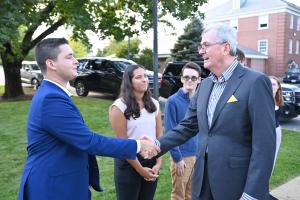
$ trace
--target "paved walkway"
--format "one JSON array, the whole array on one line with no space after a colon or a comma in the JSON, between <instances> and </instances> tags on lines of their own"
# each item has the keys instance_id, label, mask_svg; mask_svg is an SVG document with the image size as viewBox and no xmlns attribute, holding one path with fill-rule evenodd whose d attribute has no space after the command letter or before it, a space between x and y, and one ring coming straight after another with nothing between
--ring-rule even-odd
<instances>
[{"instance_id":1,"label":"paved walkway","mask_svg":"<svg viewBox=\"0 0 300 200\"><path fill-rule=\"evenodd\" d=\"M271 191L271 193L272 195L280 200L300 200L300 176L299 176L284 184L278 187Z\"/></svg>"}]
</instances>

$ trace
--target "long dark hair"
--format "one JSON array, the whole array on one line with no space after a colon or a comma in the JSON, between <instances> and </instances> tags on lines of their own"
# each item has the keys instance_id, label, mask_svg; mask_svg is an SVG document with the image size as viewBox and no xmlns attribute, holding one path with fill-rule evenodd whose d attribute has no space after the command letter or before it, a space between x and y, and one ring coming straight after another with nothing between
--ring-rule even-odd
<instances>
[{"instance_id":1,"label":"long dark hair","mask_svg":"<svg viewBox=\"0 0 300 200\"><path fill-rule=\"evenodd\" d=\"M281 84L279 78L278 78L275 76L269 76L270 79L272 79L276 81L279 87L275 95L275 100L274 98L275 102L275 105L279 106L283 106L284 104L284 102L282 94L282 89Z\"/></svg>"},{"instance_id":2,"label":"long dark hair","mask_svg":"<svg viewBox=\"0 0 300 200\"><path fill-rule=\"evenodd\" d=\"M131 116L134 119L140 117L140 108L138 103L135 97L133 90L132 80L134 71L139 68L146 69L141 65L129 65L131 66L127 67L123 75L123 79L122 81L120 95L119 97L123 99L127 107L124 113L126 119L130 119ZM148 87L144 94L143 98L142 99L144 103L145 109L150 113L154 113L157 109L154 103L151 98L152 96L151 92Z\"/></svg>"}]
</instances>

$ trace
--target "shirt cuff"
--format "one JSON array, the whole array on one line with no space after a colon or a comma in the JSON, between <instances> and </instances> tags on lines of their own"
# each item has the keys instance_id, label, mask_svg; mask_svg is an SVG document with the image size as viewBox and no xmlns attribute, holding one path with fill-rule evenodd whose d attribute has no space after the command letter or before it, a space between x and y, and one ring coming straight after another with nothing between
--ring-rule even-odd
<instances>
[{"instance_id":1,"label":"shirt cuff","mask_svg":"<svg viewBox=\"0 0 300 200\"><path fill-rule=\"evenodd\" d=\"M141 149L141 145L140 140L136 140L137 146L137 152L135 153L139 153Z\"/></svg>"},{"instance_id":2,"label":"shirt cuff","mask_svg":"<svg viewBox=\"0 0 300 200\"><path fill-rule=\"evenodd\" d=\"M158 146L160 148L161 145L160 144L159 140L155 139L154 141L156 146Z\"/></svg>"},{"instance_id":3,"label":"shirt cuff","mask_svg":"<svg viewBox=\"0 0 300 200\"><path fill-rule=\"evenodd\" d=\"M257 199L252 197L244 192L242 195L242 198L245 200L259 200Z\"/></svg>"}]
</instances>

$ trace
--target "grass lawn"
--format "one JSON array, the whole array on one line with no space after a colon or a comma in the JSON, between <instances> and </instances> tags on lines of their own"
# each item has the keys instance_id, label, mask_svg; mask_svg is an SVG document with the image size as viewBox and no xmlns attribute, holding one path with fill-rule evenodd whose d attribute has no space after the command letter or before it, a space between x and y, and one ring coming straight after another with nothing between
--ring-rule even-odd
<instances>
[{"instance_id":1,"label":"grass lawn","mask_svg":"<svg viewBox=\"0 0 300 200\"><path fill-rule=\"evenodd\" d=\"M0 137L0 153L1 157L0 168L0 200L16 200L18 191L20 179L26 157L26 128L27 112L31 101L18 101L16 102L0 102L0 124L1 130ZM285 182L300 174L300 132L288 131L284 130L283 135L282 144L273 176L271 182L272 188ZM107 111L109 106L112 102L108 100L104 100L87 98L73 97L74 102L79 108L87 124L91 130L104 135L112 136L112 132L109 125ZM113 158L98 157L101 176L101 182L105 191L102 193L93 192L93 199L105 199L110 200L115 198L113 175ZM169 169L169 154L164 156L164 160L155 199L160 200L164 200L169 199L171 187L171 183ZM4 88L0 85L0 96Z\"/></svg>"}]
</instances>

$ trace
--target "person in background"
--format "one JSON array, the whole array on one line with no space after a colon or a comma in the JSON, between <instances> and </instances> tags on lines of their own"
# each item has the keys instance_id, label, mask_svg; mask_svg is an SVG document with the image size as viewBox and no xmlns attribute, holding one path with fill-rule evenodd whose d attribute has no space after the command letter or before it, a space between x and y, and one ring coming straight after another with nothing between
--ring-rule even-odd
<instances>
[{"instance_id":1,"label":"person in background","mask_svg":"<svg viewBox=\"0 0 300 200\"><path fill-rule=\"evenodd\" d=\"M170 152L171 153L170 162L170 166L172 181L172 185L171 200L191 200L192 176L197 153L199 140L198 141L199 136L194 136L185 143L172 149ZM183 66L181 73L181 81L183 85L177 92L168 98L165 104L164 115L164 127L166 132L175 128L178 123L183 119L187 110L191 99L194 94L197 87L201 80L201 69L196 63L192 62L188 62Z\"/></svg>"},{"instance_id":2,"label":"person in background","mask_svg":"<svg viewBox=\"0 0 300 200\"><path fill-rule=\"evenodd\" d=\"M30 106L27 124L27 158L21 180L18 200L64 200L68 199L77 200L87 200L91 199L90 186L97 191L102 191L99 180L99 174L98 167L95 155L132 159L136 159L136 153L146 150L150 150L150 155L154 155L157 150L154 143L149 141L111 138L99 135L89 130L85 124L79 110L70 97L71 93L66 88L68 82L77 76L77 68L78 62L74 57L72 49L65 38L49 38L41 41L36 45L35 52L36 60L45 78L36 92L33 98ZM145 157L149 156L146 151ZM151 149L154 150L151 154Z\"/></svg>"},{"instance_id":3,"label":"person in background","mask_svg":"<svg viewBox=\"0 0 300 200\"><path fill-rule=\"evenodd\" d=\"M270 80L272 84L273 93L273 97L275 102L275 112L276 130L276 149L274 163L274 167L275 165L279 149L281 144L282 132L281 127L279 124L279 118L282 111L281 108L282 107L284 103L282 94L282 90L280 82L278 78L274 76L269 76Z\"/></svg>"},{"instance_id":4,"label":"person in background","mask_svg":"<svg viewBox=\"0 0 300 200\"><path fill-rule=\"evenodd\" d=\"M149 81L144 67L140 65L131 65L124 72L120 96L111 106L109 112L109 117L112 128L118 138L125 138L134 139L142 137L144 133L145 135L153 140L162 135L162 128L161 115L159 107L159 102L151 97L151 93L149 89ZM146 160L139 156L138 159L133 160L119 159L115 159L115 183L117 199L120 200L152 200L156 191L158 174L162 163L162 158L154 158L150 160Z\"/></svg>"},{"instance_id":5,"label":"person in background","mask_svg":"<svg viewBox=\"0 0 300 200\"><path fill-rule=\"evenodd\" d=\"M246 58L244 53L241 49L237 48L236 51L236 57L237 61L238 61L243 65L245 65L245 62Z\"/></svg>"}]
</instances>

